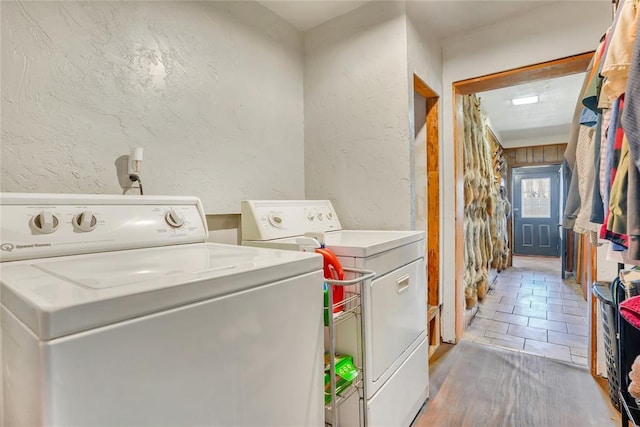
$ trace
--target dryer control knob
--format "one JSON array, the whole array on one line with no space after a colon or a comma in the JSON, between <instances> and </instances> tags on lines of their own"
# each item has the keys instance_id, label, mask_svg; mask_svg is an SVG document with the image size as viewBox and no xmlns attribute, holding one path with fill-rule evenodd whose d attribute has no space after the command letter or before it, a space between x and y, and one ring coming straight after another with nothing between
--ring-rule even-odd
<instances>
[{"instance_id":1,"label":"dryer control knob","mask_svg":"<svg viewBox=\"0 0 640 427\"><path fill-rule=\"evenodd\" d=\"M318 220L323 220L323 216L324 217L322 212L318 212L320 213L317 213L317 216Z\"/></svg>"},{"instance_id":2,"label":"dryer control knob","mask_svg":"<svg viewBox=\"0 0 640 427\"><path fill-rule=\"evenodd\" d=\"M49 211L43 210L32 218L30 222L31 228L37 232L43 234L48 234L52 233L58 229L59 223L58 218Z\"/></svg>"},{"instance_id":3,"label":"dryer control knob","mask_svg":"<svg viewBox=\"0 0 640 427\"><path fill-rule=\"evenodd\" d=\"M165 213L165 219L168 225L169 225L174 228L179 228L183 226L184 224L184 216L178 212L172 209L171 209Z\"/></svg>"},{"instance_id":4,"label":"dryer control knob","mask_svg":"<svg viewBox=\"0 0 640 427\"><path fill-rule=\"evenodd\" d=\"M271 225L277 228L278 228L282 227L283 219L281 216L276 213L271 213L268 218Z\"/></svg>"},{"instance_id":5,"label":"dryer control knob","mask_svg":"<svg viewBox=\"0 0 640 427\"><path fill-rule=\"evenodd\" d=\"M308 221L313 221L315 217L314 216L313 214L309 213L307 216Z\"/></svg>"},{"instance_id":6,"label":"dryer control knob","mask_svg":"<svg viewBox=\"0 0 640 427\"><path fill-rule=\"evenodd\" d=\"M89 232L96 228L97 224L97 219L90 210L86 210L79 214L74 217L72 223L74 227L77 231Z\"/></svg>"}]
</instances>

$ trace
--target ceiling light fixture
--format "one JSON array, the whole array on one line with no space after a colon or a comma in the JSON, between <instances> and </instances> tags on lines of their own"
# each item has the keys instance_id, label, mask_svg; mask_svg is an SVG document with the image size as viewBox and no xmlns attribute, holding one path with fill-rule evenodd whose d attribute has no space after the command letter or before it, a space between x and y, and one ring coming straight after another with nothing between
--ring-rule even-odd
<instances>
[{"instance_id":1,"label":"ceiling light fixture","mask_svg":"<svg viewBox=\"0 0 640 427\"><path fill-rule=\"evenodd\" d=\"M524 97L511 99L512 104L515 105L523 105L537 103L539 100L539 96L530 96L528 97Z\"/></svg>"}]
</instances>

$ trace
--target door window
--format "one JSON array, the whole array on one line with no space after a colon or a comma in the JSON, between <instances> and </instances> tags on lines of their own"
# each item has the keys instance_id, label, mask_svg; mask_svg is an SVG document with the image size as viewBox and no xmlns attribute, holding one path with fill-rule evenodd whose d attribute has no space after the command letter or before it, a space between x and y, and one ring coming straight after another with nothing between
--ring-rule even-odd
<instances>
[{"instance_id":1,"label":"door window","mask_svg":"<svg viewBox=\"0 0 640 427\"><path fill-rule=\"evenodd\" d=\"M524 218L551 218L550 178L545 178L523 178L521 181L521 216Z\"/></svg>"}]
</instances>

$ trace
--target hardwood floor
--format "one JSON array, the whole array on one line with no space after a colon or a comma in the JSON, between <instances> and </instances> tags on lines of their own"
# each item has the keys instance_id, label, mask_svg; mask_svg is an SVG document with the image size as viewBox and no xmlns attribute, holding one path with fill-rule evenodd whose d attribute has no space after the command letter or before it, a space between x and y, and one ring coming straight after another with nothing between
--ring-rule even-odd
<instances>
[{"instance_id":1,"label":"hardwood floor","mask_svg":"<svg viewBox=\"0 0 640 427\"><path fill-rule=\"evenodd\" d=\"M430 362L430 398L412 424L413 427L537 427L591 426L604 427L620 425L620 416L610 403L607 394L584 367L530 354L493 347L470 341L463 341L454 346L443 344Z\"/></svg>"}]
</instances>

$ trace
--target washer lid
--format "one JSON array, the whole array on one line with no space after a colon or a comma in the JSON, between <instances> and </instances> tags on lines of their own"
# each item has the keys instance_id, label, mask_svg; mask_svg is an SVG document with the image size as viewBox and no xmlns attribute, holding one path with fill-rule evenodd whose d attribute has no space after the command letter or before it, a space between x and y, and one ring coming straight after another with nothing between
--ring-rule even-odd
<instances>
[{"instance_id":1,"label":"washer lid","mask_svg":"<svg viewBox=\"0 0 640 427\"><path fill-rule=\"evenodd\" d=\"M316 254L206 243L167 247L153 248L6 263L0 267L0 302L43 340L50 339L218 296L224 295L322 269L322 257Z\"/></svg>"},{"instance_id":2,"label":"washer lid","mask_svg":"<svg viewBox=\"0 0 640 427\"><path fill-rule=\"evenodd\" d=\"M328 232L324 234L325 240L325 246L334 251L338 256L353 257L367 257L403 246L418 241L425 239L425 232L421 231L396 231L374 230L342 230L340 231ZM296 241L299 237L280 239L262 242L270 247L277 247L281 245L283 249L291 249L297 247Z\"/></svg>"}]
</instances>

